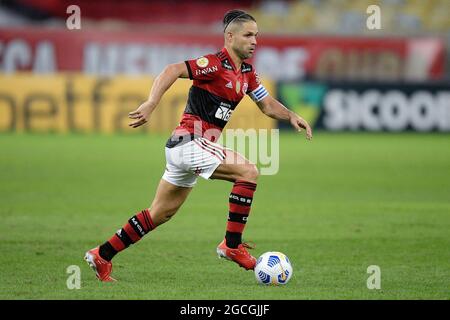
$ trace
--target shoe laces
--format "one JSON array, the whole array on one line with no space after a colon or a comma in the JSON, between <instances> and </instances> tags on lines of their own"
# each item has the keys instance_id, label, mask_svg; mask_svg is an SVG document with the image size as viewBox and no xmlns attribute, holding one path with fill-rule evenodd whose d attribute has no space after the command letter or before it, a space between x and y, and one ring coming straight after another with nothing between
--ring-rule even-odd
<instances>
[{"instance_id":1,"label":"shoe laces","mask_svg":"<svg viewBox=\"0 0 450 320\"><path fill-rule=\"evenodd\" d=\"M253 242L244 242L243 241L242 246L249 249L254 249L256 248L256 244Z\"/></svg>"},{"instance_id":2,"label":"shoe laces","mask_svg":"<svg viewBox=\"0 0 450 320\"><path fill-rule=\"evenodd\" d=\"M250 255L246 249L255 249L256 247L255 243L251 242L250 243L244 242L242 243L241 244L241 248L244 250L242 250L245 254Z\"/></svg>"}]
</instances>

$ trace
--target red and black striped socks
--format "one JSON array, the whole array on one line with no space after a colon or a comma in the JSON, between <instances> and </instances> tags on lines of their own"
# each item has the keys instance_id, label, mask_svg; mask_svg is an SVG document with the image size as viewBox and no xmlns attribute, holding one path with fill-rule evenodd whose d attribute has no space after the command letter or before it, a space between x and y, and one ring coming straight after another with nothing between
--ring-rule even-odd
<instances>
[{"instance_id":1,"label":"red and black striped socks","mask_svg":"<svg viewBox=\"0 0 450 320\"><path fill-rule=\"evenodd\" d=\"M109 261L119 252L140 240L145 235L156 227L151 219L149 210L145 209L128 220L128 222L124 225L122 229L118 230L110 239L99 247L99 253L102 258Z\"/></svg>"},{"instance_id":2,"label":"red and black striped socks","mask_svg":"<svg viewBox=\"0 0 450 320\"><path fill-rule=\"evenodd\" d=\"M230 248L237 248L242 241L242 234L249 215L254 193L256 189L256 184L247 181L237 180L234 184L229 199L229 213L225 237L226 241L226 245Z\"/></svg>"},{"instance_id":3,"label":"red and black striped socks","mask_svg":"<svg viewBox=\"0 0 450 320\"><path fill-rule=\"evenodd\" d=\"M256 184L247 181L237 180L234 184L229 199L229 213L225 236L226 244L229 248L237 248L242 241L242 236L250 211L254 193L256 189ZM151 218L149 210L145 209L128 220L128 222L107 241L99 247L99 253L102 258L109 261L119 252L140 240L145 235L156 227Z\"/></svg>"}]
</instances>

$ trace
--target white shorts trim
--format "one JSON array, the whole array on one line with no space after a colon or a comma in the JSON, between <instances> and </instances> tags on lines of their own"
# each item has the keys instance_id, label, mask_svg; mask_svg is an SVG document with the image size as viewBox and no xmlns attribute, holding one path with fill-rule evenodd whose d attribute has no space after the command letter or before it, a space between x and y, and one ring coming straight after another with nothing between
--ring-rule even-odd
<instances>
[{"instance_id":1,"label":"white shorts trim","mask_svg":"<svg viewBox=\"0 0 450 320\"><path fill-rule=\"evenodd\" d=\"M225 160L227 148L200 137L186 143L182 145L171 148L165 148L166 160L166 169L162 178L168 182L177 186L186 187L191 187L195 185L199 176L205 179L209 179L219 165Z\"/></svg>"}]
</instances>

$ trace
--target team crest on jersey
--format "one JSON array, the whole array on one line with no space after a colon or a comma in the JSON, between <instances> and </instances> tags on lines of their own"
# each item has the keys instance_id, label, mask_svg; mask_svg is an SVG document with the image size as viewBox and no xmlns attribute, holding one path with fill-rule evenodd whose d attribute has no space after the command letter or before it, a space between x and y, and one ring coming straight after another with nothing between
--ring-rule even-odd
<instances>
[{"instance_id":1,"label":"team crest on jersey","mask_svg":"<svg viewBox=\"0 0 450 320\"><path fill-rule=\"evenodd\" d=\"M207 66L208 66L209 62L209 60L205 57L201 57L196 60L196 63L199 67L203 68Z\"/></svg>"},{"instance_id":2,"label":"team crest on jersey","mask_svg":"<svg viewBox=\"0 0 450 320\"><path fill-rule=\"evenodd\" d=\"M248 87L248 83L244 83L242 89L242 93L245 95L247 91Z\"/></svg>"}]
</instances>

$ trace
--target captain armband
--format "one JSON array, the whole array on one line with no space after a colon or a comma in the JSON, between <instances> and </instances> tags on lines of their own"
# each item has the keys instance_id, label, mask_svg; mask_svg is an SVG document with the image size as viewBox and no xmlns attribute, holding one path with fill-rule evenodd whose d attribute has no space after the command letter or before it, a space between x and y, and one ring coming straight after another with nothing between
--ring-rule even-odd
<instances>
[{"instance_id":1,"label":"captain armband","mask_svg":"<svg viewBox=\"0 0 450 320\"><path fill-rule=\"evenodd\" d=\"M268 91L265 88L261 83L255 90L249 93L249 95L254 102L258 102L260 101L269 95Z\"/></svg>"}]
</instances>

